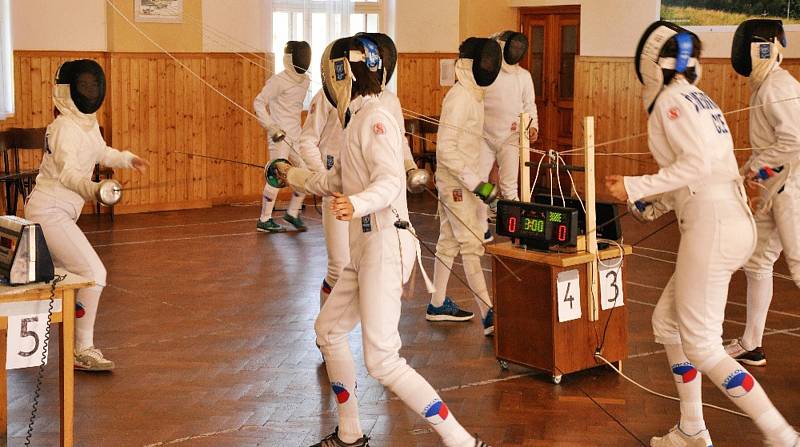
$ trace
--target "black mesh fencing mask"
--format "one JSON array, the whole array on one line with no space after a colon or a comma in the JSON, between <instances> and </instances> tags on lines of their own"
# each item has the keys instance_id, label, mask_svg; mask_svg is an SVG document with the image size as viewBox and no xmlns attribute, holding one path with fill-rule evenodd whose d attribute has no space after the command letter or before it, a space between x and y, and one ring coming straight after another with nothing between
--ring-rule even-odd
<instances>
[{"instance_id":1,"label":"black mesh fencing mask","mask_svg":"<svg viewBox=\"0 0 800 447\"><path fill-rule=\"evenodd\" d=\"M75 105L80 112L86 114L93 114L100 108L104 100L106 93L106 80L103 69L96 61L85 59L69 61L61 65L56 75L56 84L69 85L70 92L70 96Z\"/></svg>"},{"instance_id":2,"label":"black mesh fencing mask","mask_svg":"<svg viewBox=\"0 0 800 447\"><path fill-rule=\"evenodd\" d=\"M459 48L459 58L472 60L472 74L477 85L481 87L487 87L493 83L501 70L503 57L500 45L494 39L470 37L463 42Z\"/></svg>"},{"instance_id":3,"label":"black mesh fencing mask","mask_svg":"<svg viewBox=\"0 0 800 447\"><path fill-rule=\"evenodd\" d=\"M384 84L388 84L390 81L393 75L397 65L398 55L397 48L393 40L388 35L381 33L359 33L354 37L364 37L374 42L379 48L381 58L383 62L384 78Z\"/></svg>"},{"instance_id":4,"label":"black mesh fencing mask","mask_svg":"<svg viewBox=\"0 0 800 447\"><path fill-rule=\"evenodd\" d=\"M529 45L527 37L521 33L512 31L503 31L496 36L496 40L504 43L503 50L503 57L506 63L510 65L516 65L524 58L527 53Z\"/></svg>"},{"instance_id":5,"label":"black mesh fencing mask","mask_svg":"<svg viewBox=\"0 0 800 447\"><path fill-rule=\"evenodd\" d=\"M754 66L766 61L768 64L771 59L776 59L777 54L780 50L779 45L785 49L787 42L782 21L771 19L752 19L741 23L738 27L734 35L731 52L731 60L734 70L741 75L747 77L751 76Z\"/></svg>"},{"instance_id":6,"label":"black mesh fencing mask","mask_svg":"<svg viewBox=\"0 0 800 447\"><path fill-rule=\"evenodd\" d=\"M291 62L295 71L299 74L305 74L310 65L312 53L310 45L304 41L290 41L286 43L284 50L284 54L291 55Z\"/></svg>"}]
</instances>

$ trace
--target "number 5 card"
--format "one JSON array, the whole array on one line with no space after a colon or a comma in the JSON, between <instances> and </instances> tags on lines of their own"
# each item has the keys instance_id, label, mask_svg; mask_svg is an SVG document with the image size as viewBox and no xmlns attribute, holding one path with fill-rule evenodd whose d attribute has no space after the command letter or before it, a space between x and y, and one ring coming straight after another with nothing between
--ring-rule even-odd
<instances>
[{"instance_id":1,"label":"number 5 card","mask_svg":"<svg viewBox=\"0 0 800 447\"><path fill-rule=\"evenodd\" d=\"M8 316L7 344L6 363L6 369L15 369L39 366L42 361L42 353L46 330L48 314L23 315L12 315Z\"/></svg>"}]
</instances>

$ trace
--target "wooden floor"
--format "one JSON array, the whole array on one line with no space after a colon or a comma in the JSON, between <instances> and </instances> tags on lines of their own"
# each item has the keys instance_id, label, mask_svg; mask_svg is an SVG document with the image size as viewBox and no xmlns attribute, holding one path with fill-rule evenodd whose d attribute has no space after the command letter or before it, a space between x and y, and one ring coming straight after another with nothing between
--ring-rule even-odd
<instances>
[{"instance_id":1,"label":"wooden floor","mask_svg":"<svg viewBox=\"0 0 800 447\"><path fill-rule=\"evenodd\" d=\"M254 231L258 207L244 205L201 210L118 216L113 224L106 218L84 217L80 223L108 268L109 285L103 293L95 341L118 366L112 374L76 374L76 438L80 446L308 446L335 427L335 407L313 336L313 324L318 308L318 289L327 265L319 215L311 208L304 214L311 230L302 234L265 235ZM428 297L417 273L407 289L400 329L404 344L402 355L439 390L456 417L472 432L477 432L494 446L647 446L650 436L663 433L678 421L678 404L646 393L604 368L565 377L561 386L519 367L503 372L495 361L491 339L484 338L478 321L463 324L429 324L423 319ZM627 375L662 393L676 393L663 351L652 340L650 321L653 307L672 270L674 255L644 248L671 251L676 249L677 229L673 225L642 242L628 265L631 358L625 364ZM800 427L800 388L795 375L800 368L800 294L791 281L776 278L774 302L765 343L770 366L750 369L790 422ZM439 441L424 422L366 374L357 336L351 339L357 357L363 426L376 446L439 446ZM36 371L12 371L9 380L11 446L23 445ZM761 445L760 435L750 420L708 409L707 419L716 447ZM49 366L32 446L56 446L58 428L56 368ZM739 272L733 280L725 329L727 338L740 334L745 318L744 275ZM426 241L436 241L439 223L429 214L436 208L431 199L416 198L411 204L413 222ZM647 227L625 220L626 242L635 242L668 221L669 217ZM450 295L470 309L476 307L458 281L451 278ZM730 407L730 403L706 380L705 401ZM782 260L777 270L787 273ZM425 263L432 273L430 256Z\"/></svg>"}]
</instances>

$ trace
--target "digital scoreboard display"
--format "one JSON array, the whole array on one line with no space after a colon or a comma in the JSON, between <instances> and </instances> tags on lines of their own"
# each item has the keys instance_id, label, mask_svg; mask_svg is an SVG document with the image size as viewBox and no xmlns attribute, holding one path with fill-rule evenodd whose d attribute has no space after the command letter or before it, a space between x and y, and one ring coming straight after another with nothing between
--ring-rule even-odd
<instances>
[{"instance_id":1,"label":"digital scoreboard display","mask_svg":"<svg viewBox=\"0 0 800 447\"><path fill-rule=\"evenodd\" d=\"M523 202L500 200L498 203L496 229L497 234L517 239L529 245L545 248L552 245L574 245L576 242L578 226L578 213L575 209Z\"/></svg>"}]
</instances>

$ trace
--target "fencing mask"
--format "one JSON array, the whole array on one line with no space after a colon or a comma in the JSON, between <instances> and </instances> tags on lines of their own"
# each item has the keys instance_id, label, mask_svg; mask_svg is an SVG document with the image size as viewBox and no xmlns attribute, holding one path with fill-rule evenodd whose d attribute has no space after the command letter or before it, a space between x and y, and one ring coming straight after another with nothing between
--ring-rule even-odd
<instances>
[{"instance_id":1,"label":"fencing mask","mask_svg":"<svg viewBox=\"0 0 800 447\"><path fill-rule=\"evenodd\" d=\"M396 68L398 57L397 47L392 39L388 35L381 33L359 33L354 37L364 37L374 42L379 48L380 56L383 63L383 84L385 85L389 83L393 75Z\"/></svg>"},{"instance_id":2,"label":"fencing mask","mask_svg":"<svg viewBox=\"0 0 800 447\"><path fill-rule=\"evenodd\" d=\"M509 65L516 65L524 58L527 53L529 45L528 39L524 34L508 30L496 34L492 37L496 40L501 43L503 51L503 58L505 63Z\"/></svg>"},{"instance_id":3,"label":"fencing mask","mask_svg":"<svg viewBox=\"0 0 800 447\"><path fill-rule=\"evenodd\" d=\"M734 70L741 75L747 77L756 85L760 85L767 76L782 60L782 49L787 47L787 40L781 20L765 19L751 19L740 24L735 32L731 52L731 60Z\"/></svg>"},{"instance_id":4,"label":"fencing mask","mask_svg":"<svg viewBox=\"0 0 800 447\"><path fill-rule=\"evenodd\" d=\"M645 31L638 44L635 57L635 66L637 77L644 87L643 92L643 100L646 110L650 113L659 94L673 79L676 74L682 74L690 83L695 84L700 80L701 68L699 57L701 46L699 38L693 33L675 24L664 21L657 21L650 25Z\"/></svg>"},{"instance_id":5,"label":"fencing mask","mask_svg":"<svg viewBox=\"0 0 800 447\"><path fill-rule=\"evenodd\" d=\"M54 94L56 105L69 108L67 98L71 100L78 112L87 115L93 114L102 106L106 93L106 81L103 69L96 61L85 59L63 62L56 74Z\"/></svg>"},{"instance_id":6,"label":"fencing mask","mask_svg":"<svg viewBox=\"0 0 800 447\"><path fill-rule=\"evenodd\" d=\"M378 46L370 39L356 36L356 37L338 39L328 45L321 59L321 69L323 90L328 100L337 110L340 122L344 128L349 123L350 115L349 107L353 93L353 87L356 82L367 83L367 79L357 79L353 72L352 64L363 63L367 72L376 73L383 68Z\"/></svg>"},{"instance_id":7,"label":"fencing mask","mask_svg":"<svg viewBox=\"0 0 800 447\"><path fill-rule=\"evenodd\" d=\"M472 75L475 82L479 87L487 87L493 83L499 74L502 65L503 55L500 45L494 39L470 37L463 42L459 48L459 59L464 59L472 61Z\"/></svg>"},{"instance_id":8,"label":"fencing mask","mask_svg":"<svg viewBox=\"0 0 800 447\"><path fill-rule=\"evenodd\" d=\"M285 46L284 51L284 65L287 69L292 67L297 74L305 74L309 67L311 62L311 47L306 41L288 41Z\"/></svg>"}]
</instances>

